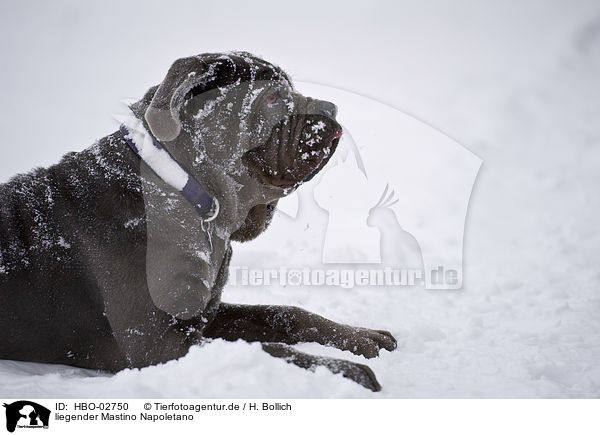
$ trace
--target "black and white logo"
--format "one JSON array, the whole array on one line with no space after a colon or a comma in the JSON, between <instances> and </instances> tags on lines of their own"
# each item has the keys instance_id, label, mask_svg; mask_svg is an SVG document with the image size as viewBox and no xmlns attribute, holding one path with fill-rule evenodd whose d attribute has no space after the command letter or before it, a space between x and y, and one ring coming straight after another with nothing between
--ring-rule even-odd
<instances>
[{"instance_id":1,"label":"black and white logo","mask_svg":"<svg viewBox=\"0 0 600 435\"><path fill-rule=\"evenodd\" d=\"M6 429L10 432L14 432L16 428L24 428L28 429L41 428L48 428L50 415L51 411L45 407L34 402L22 400L23 401L17 401L10 404L2 404L6 409Z\"/></svg>"}]
</instances>

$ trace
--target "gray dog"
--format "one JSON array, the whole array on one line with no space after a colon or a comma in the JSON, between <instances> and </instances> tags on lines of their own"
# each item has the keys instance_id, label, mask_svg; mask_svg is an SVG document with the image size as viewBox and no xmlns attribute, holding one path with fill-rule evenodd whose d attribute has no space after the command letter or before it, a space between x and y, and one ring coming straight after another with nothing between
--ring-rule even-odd
<instances>
[{"instance_id":1,"label":"gray dog","mask_svg":"<svg viewBox=\"0 0 600 435\"><path fill-rule=\"evenodd\" d=\"M381 389L373 373L364 365L301 353L289 346L299 342L318 342L373 359L382 348L392 351L397 343L390 333L338 324L296 307L232 305L220 302L231 256L231 241L249 241L268 227L278 200L315 175L329 161L342 133L333 103L300 96L283 70L246 52L223 54L204 54L175 61L161 84L150 89L142 99L131 106L131 116L123 117L121 128L84 151L66 155L57 165L17 176L0 188L0 358L62 364L115 372L131 366L139 368L179 358L187 353L190 346L211 338L262 342L266 352L307 369L322 365L375 391Z\"/></svg>"}]
</instances>

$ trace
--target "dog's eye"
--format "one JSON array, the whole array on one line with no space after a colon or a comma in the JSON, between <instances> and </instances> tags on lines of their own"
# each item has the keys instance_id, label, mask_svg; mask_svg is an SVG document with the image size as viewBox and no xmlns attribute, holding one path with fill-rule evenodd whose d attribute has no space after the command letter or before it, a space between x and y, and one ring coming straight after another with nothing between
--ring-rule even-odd
<instances>
[{"instance_id":1,"label":"dog's eye","mask_svg":"<svg viewBox=\"0 0 600 435\"><path fill-rule=\"evenodd\" d=\"M266 97L266 101L268 104L272 104L276 102L278 97L278 95L276 94L271 94Z\"/></svg>"}]
</instances>

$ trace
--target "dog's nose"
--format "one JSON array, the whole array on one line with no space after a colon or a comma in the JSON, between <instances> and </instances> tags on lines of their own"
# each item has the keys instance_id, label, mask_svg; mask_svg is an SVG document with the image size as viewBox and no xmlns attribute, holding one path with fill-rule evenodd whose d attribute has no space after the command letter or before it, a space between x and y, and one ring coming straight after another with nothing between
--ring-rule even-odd
<instances>
[{"instance_id":1,"label":"dog's nose","mask_svg":"<svg viewBox=\"0 0 600 435\"><path fill-rule=\"evenodd\" d=\"M324 115L333 119L335 119L335 118L337 114L337 106L330 102L320 100L316 102L316 109L317 113Z\"/></svg>"}]
</instances>

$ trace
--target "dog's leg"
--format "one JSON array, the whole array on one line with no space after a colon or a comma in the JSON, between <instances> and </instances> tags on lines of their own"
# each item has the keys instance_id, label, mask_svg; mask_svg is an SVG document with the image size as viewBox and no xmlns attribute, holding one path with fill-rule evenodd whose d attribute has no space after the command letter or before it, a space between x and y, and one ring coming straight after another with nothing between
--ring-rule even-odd
<instances>
[{"instance_id":1,"label":"dog's leg","mask_svg":"<svg viewBox=\"0 0 600 435\"><path fill-rule=\"evenodd\" d=\"M311 355L297 350L288 345L277 343L263 343L262 347L266 352L275 357L283 359L288 362L297 366L314 372L318 366L323 366L335 374L341 373L345 377L372 391L377 392L381 390L381 386L378 382L374 373L368 366L340 359Z\"/></svg>"},{"instance_id":2,"label":"dog's leg","mask_svg":"<svg viewBox=\"0 0 600 435\"><path fill-rule=\"evenodd\" d=\"M337 323L320 316L297 307L283 306L249 305L239 305L222 303L214 320L202 334L207 338L220 338L230 341L241 339L251 342L257 341L262 342L294 344L301 342L314 342L344 350L369 358L377 357L381 348L391 351L395 349L397 344L390 332L350 326Z\"/></svg>"}]
</instances>

